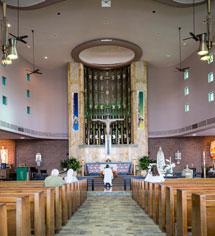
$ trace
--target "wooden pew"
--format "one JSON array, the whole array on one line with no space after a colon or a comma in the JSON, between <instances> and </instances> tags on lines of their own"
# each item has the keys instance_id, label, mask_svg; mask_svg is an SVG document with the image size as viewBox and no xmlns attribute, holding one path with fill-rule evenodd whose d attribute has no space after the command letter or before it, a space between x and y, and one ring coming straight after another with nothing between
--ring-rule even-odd
<instances>
[{"instance_id":1,"label":"wooden pew","mask_svg":"<svg viewBox=\"0 0 215 236\"><path fill-rule=\"evenodd\" d=\"M8 236L8 232L7 221L7 209L6 204L0 204L0 235L3 236Z\"/></svg>"},{"instance_id":2,"label":"wooden pew","mask_svg":"<svg viewBox=\"0 0 215 236\"><path fill-rule=\"evenodd\" d=\"M6 196L2 196L4 197L0 197L0 203L2 203L6 204L7 214L7 220L8 232L8 236L27 236L31 235L31 231L30 212L30 203L29 198L28 196L16 197Z\"/></svg>"},{"instance_id":3,"label":"wooden pew","mask_svg":"<svg viewBox=\"0 0 215 236\"><path fill-rule=\"evenodd\" d=\"M45 223L45 195L43 191L32 193L27 192L23 193L18 193L13 191L13 192L5 190L3 192L0 188L0 197L6 197L10 196L15 197L29 196L30 204L30 205L31 225L35 236L44 236L46 235Z\"/></svg>"},{"instance_id":4,"label":"wooden pew","mask_svg":"<svg viewBox=\"0 0 215 236\"><path fill-rule=\"evenodd\" d=\"M166 228L167 236L174 236L175 234L175 229L176 215L178 203L180 206L180 198L177 198L177 190L184 189L182 190L193 191L200 191L204 190L205 191L210 190L214 190L215 192L215 186L210 184L200 185L202 184L194 184L190 183L192 184L185 184L183 187L179 186L167 186L166 189ZM182 236L181 234L178 235ZM181 227L180 225L179 228Z\"/></svg>"},{"instance_id":5,"label":"wooden pew","mask_svg":"<svg viewBox=\"0 0 215 236\"><path fill-rule=\"evenodd\" d=\"M60 230L62 222L62 218L60 209L60 203L58 202L60 197L59 195L59 191L54 188L42 188L36 187L38 188L28 186L20 187L19 186L15 187L17 188L8 186L7 188L0 187L0 191L14 192L17 193L32 193L40 191L44 191L46 200L45 203L45 208L44 208L46 212L45 217L46 215L46 235L52 236L53 235L54 235L55 230L58 231ZM60 219L59 219L56 217L60 215ZM58 199L58 201L57 202L56 195ZM56 214L57 212L57 216Z\"/></svg>"},{"instance_id":6,"label":"wooden pew","mask_svg":"<svg viewBox=\"0 0 215 236\"><path fill-rule=\"evenodd\" d=\"M195 189L186 189L188 190L181 189L177 189L177 197L176 221L176 235L187 236L188 236L188 228L191 228L191 222L192 202L192 194L194 193L203 194L214 193L215 195L215 187L204 187L206 186Z\"/></svg>"},{"instance_id":7,"label":"wooden pew","mask_svg":"<svg viewBox=\"0 0 215 236\"><path fill-rule=\"evenodd\" d=\"M163 231L167 230L166 229L166 190L167 186L174 186L180 188L183 184L183 186L191 184L193 184L197 185L202 184L213 185L215 180L207 179L200 179L200 182L199 179L192 179L189 181L190 180L181 181L177 183L173 183L173 181L171 184L168 182L160 184L159 185L158 189L159 199L158 203L159 213L158 220L160 229Z\"/></svg>"},{"instance_id":8,"label":"wooden pew","mask_svg":"<svg viewBox=\"0 0 215 236\"><path fill-rule=\"evenodd\" d=\"M215 234L215 229L214 225L215 219L215 194L193 194L192 197L192 235L199 236L214 236Z\"/></svg>"}]
</instances>

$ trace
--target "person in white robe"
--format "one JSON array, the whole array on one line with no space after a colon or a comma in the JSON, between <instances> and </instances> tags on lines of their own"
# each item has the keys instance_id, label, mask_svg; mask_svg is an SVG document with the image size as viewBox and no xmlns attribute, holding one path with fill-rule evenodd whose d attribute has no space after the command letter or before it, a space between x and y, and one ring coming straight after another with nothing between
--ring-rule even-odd
<instances>
[{"instance_id":1,"label":"person in white robe","mask_svg":"<svg viewBox=\"0 0 215 236\"><path fill-rule=\"evenodd\" d=\"M65 179L65 182L68 183L77 182L78 180L76 176L74 176L74 172L73 169L69 169L67 172L67 174L64 179Z\"/></svg>"},{"instance_id":2,"label":"person in white robe","mask_svg":"<svg viewBox=\"0 0 215 236\"><path fill-rule=\"evenodd\" d=\"M157 153L157 168L160 174L163 175L164 173L164 169L166 165L165 161L165 157L163 151L161 147L159 147L159 149Z\"/></svg>"},{"instance_id":3,"label":"person in white robe","mask_svg":"<svg viewBox=\"0 0 215 236\"><path fill-rule=\"evenodd\" d=\"M103 172L104 176L104 184L106 187L108 183L109 184L111 188L112 184L113 174L112 169L108 166L110 165L106 165L106 166Z\"/></svg>"},{"instance_id":4,"label":"person in white robe","mask_svg":"<svg viewBox=\"0 0 215 236\"><path fill-rule=\"evenodd\" d=\"M163 176L163 175L160 174L158 170L157 165L152 165L151 169L148 173L145 179L143 180L148 182L157 183L164 182L165 180Z\"/></svg>"}]
</instances>

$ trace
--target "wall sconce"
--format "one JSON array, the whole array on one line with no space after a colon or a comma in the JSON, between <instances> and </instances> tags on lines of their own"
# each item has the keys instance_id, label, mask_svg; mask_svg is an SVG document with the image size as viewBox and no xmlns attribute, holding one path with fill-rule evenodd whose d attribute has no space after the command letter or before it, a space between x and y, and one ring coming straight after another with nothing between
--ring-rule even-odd
<instances>
[{"instance_id":1,"label":"wall sconce","mask_svg":"<svg viewBox=\"0 0 215 236\"><path fill-rule=\"evenodd\" d=\"M180 151L179 153L179 149L175 154L176 165L177 163L179 165L182 158L181 153Z\"/></svg>"},{"instance_id":2,"label":"wall sconce","mask_svg":"<svg viewBox=\"0 0 215 236\"><path fill-rule=\"evenodd\" d=\"M42 157L41 153L36 153L35 157L35 161L36 161L38 168L40 166L42 161Z\"/></svg>"}]
</instances>

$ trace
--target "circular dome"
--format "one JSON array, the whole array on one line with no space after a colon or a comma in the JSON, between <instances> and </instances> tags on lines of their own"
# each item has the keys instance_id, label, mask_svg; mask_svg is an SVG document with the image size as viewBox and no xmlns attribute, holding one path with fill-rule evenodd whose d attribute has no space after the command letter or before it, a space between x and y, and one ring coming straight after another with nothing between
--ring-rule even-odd
<instances>
[{"instance_id":1,"label":"circular dome","mask_svg":"<svg viewBox=\"0 0 215 236\"><path fill-rule=\"evenodd\" d=\"M185 4L193 4L193 0L172 0L175 2ZM195 0L195 4L204 2L206 0Z\"/></svg>"},{"instance_id":2,"label":"circular dome","mask_svg":"<svg viewBox=\"0 0 215 236\"><path fill-rule=\"evenodd\" d=\"M90 41L81 44L74 48L71 53L73 58L76 62L80 62L88 66L101 68L112 68L121 66L129 64L135 60L139 60L142 54L141 49L137 45L127 41L116 39L98 39Z\"/></svg>"},{"instance_id":3,"label":"circular dome","mask_svg":"<svg viewBox=\"0 0 215 236\"><path fill-rule=\"evenodd\" d=\"M83 50L79 55L80 60L84 63L87 64L106 65L125 64L129 63L130 62L134 59L135 55L134 51L130 49L124 47L112 45L99 45L101 46L97 46Z\"/></svg>"}]
</instances>

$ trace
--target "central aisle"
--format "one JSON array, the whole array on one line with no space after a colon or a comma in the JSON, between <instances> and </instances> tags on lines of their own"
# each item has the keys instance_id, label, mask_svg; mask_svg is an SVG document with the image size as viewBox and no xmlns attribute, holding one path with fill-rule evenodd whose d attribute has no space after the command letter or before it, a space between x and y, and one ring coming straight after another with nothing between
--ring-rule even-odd
<instances>
[{"instance_id":1,"label":"central aisle","mask_svg":"<svg viewBox=\"0 0 215 236\"><path fill-rule=\"evenodd\" d=\"M56 235L63 236L76 236L80 235L91 236L124 236L128 235L141 236L162 236L167 235L160 231L158 227L131 198L129 194L124 192L118 193L103 193L98 193L94 192L94 193L88 195L88 199L76 213L72 217L66 226L64 226L59 234Z\"/></svg>"}]
</instances>

